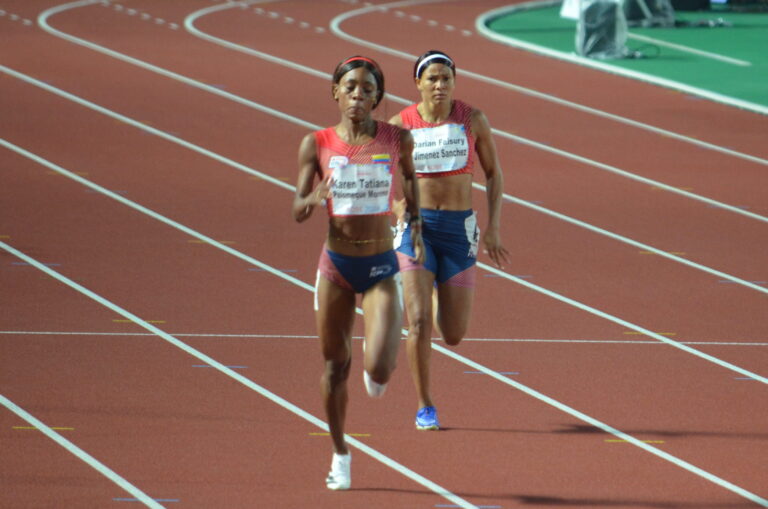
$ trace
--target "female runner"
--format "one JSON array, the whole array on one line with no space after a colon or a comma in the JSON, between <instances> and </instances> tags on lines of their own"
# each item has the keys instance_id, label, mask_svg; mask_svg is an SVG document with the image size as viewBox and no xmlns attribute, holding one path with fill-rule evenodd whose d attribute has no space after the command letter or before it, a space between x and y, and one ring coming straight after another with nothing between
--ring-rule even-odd
<instances>
[{"instance_id":1,"label":"female runner","mask_svg":"<svg viewBox=\"0 0 768 509\"><path fill-rule=\"evenodd\" d=\"M418 216L418 195L412 159L413 139L407 130L372 119L371 112L382 100L384 93L384 77L378 65L369 58L354 56L340 63L333 74L332 95L339 105L341 120L336 126L308 134L299 147L299 175L292 213L297 222L307 220L316 205L326 202L329 219L328 236L320 256L315 296L316 322L326 366L321 381L322 394L334 451L330 473L326 480L327 488L335 490L349 489L351 456L344 437L345 414L347 403L347 382L351 361L351 339L357 293L361 293L365 328L364 349L364 381L370 397L381 396L394 368L401 333L402 312L394 277L398 270L398 260L393 248L391 212L395 176L400 180L407 210L414 216ZM415 262L424 261L419 224L413 223L411 230ZM320 181L313 189L315 177Z\"/></svg>"},{"instance_id":2,"label":"female runner","mask_svg":"<svg viewBox=\"0 0 768 509\"><path fill-rule=\"evenodd\" d=\"M406 108L389 121L393 124L411 130L414 141L414 158L420 198L423 242L426 250L424 264L412 261L414 247L408 239L414 225L413 217L401 207L403 220L395 242L400 263L409 328L407 347L409 365L418 395L417 430L439 430L437 413L431 398L429 382L429 365L433 319L439 333L448 345L455 346L463 339L468 326L475 284L475 268L479 235L475 213L472 209L472 181L476 158L485 174L489 217L483 240L486 252L497 267L509 259L499 236L503 178L488 120L481 111L453 98L456 72L454 61L443 52L432 50L419 57L414 66L414 79L422 101ZM436 284L436 297L433 303L433 288Z\"/></svg>"}]
</instances>

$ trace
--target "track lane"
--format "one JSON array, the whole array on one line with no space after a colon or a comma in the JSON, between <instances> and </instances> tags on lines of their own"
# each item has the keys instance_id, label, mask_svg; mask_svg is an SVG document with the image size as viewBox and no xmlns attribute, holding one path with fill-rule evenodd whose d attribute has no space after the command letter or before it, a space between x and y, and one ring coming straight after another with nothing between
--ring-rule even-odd
<instances>
[{"instance_id":1,"label":"track lane","mask_svg":"<svg viewBox=\"0 0 768 509\"><path fill-rule=\"evenodd\" d=\"M228 193L226 192L222 192L222 195L227 195ZM195 205L191 204L190 208L195 208ZM172 182L173 180L173 175L170 175L171 179ZM182 165L179 166L182 168L186 167L182 164ZM169 184L169 186L170 186L174 184ZM197 210L199 210L199 207L197 207ZM187 180L189 180L188 177L187 175ZM116 187L119 188L119 187L120 186ZM179 178L181 177L176 177ZM526 223L528 222L527 220ZM567 247L566 250L568 249Z\"/></svg>"}]
</instances>

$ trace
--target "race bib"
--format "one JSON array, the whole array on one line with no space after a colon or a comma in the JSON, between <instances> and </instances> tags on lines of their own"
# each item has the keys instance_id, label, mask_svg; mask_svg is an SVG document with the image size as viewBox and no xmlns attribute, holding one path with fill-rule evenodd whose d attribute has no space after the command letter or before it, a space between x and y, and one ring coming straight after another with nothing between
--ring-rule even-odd
<instances>
[{"instance_id":1,"label":"race bib","mask_svg":"<svg viewBox=\"0 0 768 509\"><path fill-rule=\"evenodd\" d=\"M467 165L469 154L469 145L464 124L446 124L438 127L415 129L411 131L414 141L413 159L417 173L436 173L453 171L461 169Z\"/></svg>"},{"instance_id":2,"label":"race bib","mask_svg":"<svg viewBox=\"0 0 768 509\"><path fill-rule=\"evenodd\" d=\"M389 199L392 181L391 166L387 164L348 164L333 169L331 192L332 214L341 216L354 215L366 215L386 213L390 210L390 203Z\"/></svg>"}]
</instances>

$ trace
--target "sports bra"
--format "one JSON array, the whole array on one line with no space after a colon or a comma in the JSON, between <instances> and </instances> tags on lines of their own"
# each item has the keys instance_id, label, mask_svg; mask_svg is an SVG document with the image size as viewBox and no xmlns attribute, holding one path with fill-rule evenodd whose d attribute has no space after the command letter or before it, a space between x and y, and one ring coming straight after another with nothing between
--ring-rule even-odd
<instances>
[{"instance_id":1,"label":"sports bra","mask_svg":"<svg viewBox=\"0 0 768 509\"><path fill-rule=\"evenodd\" d=\"M393 176L393 169L398 167L400 151L400 127L376 120L377 127L375 137L368 143L361 145L351 145L340 139L333 126L314 133L320 168L321 178L332 177L332 198L327 201L328 214L332 216L377 215L390 214L394 195Z\"/></svg>"},{"instance_id":2,"label":"sports bra","mask_svg":"<svg viewBox=\"0 0 768 509\"><path fill-rule=\"evenodd\" d=\"M439 177L473 172L474 166L475 138L471 135L471 125L473 108L462 101L454 100L450 115L445 121L435 124L424 121L417 110L417 104L413 104L400 112L403 127L410 130L414 139L414 146L413 157L417 177Z\"/></svg>"}]
</instances>

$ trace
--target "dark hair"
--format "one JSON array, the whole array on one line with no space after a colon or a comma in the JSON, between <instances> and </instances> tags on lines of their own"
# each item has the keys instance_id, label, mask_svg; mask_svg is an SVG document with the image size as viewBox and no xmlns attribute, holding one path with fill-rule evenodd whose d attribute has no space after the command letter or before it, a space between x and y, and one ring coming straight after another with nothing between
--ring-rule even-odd
<instances>
[{"instance_id":1,"label":"dark hair","mask_svg":"<svg viewBox=\"0 0 768 509\"><path fill-rule=\"evenodd\" d=\"M375 78L377 85L377 94L376 101L373 107L375 109L381 102L385 93L384 76L379 66L374 60L367 57L357 55L347 58L338 64L333 74L333 85L339 84L341 79L347 72L360 67L365 67Z\"/></svg>"},{"instance_id":2,"label":"dark hair","mask_svg":"<svg viewBox=\"0 0 768 509\"><path fill-rule=\"evenodd\" d=\"M433 63L439 63L448 66L452 71L455 78L456 72L454 61L444 52L436 50L430 50L422 55L415 61L413 73L415 78L420 78L421 75L426 68ZM425 60L429 60L425 65L421 65Z\"/></svg>"}]
</instances>

